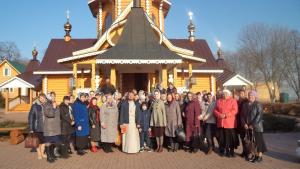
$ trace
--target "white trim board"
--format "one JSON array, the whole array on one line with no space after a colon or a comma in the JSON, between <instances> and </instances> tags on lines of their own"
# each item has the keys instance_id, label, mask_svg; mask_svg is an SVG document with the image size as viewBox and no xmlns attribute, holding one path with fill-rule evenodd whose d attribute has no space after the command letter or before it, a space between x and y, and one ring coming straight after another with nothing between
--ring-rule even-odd
<instances>
[{"instance_id":1,"label":"white trim board","mask_svg":"<svg viewBox=\"0 0 300 169\"><path fill-rule=\"evenodd\" d=\"M98 64L178 64L182 63L182 61L181 59L167 60L143 60L135 59L127 60L123 59L125 60L117 59L97 59L96 62Z\"/></svg>"},{"instance_id":2,"label":"white trim board","mask_svg":"<svg viewBox=\"0 0 300 169\"><path fill-rule=\"evenodd\" d=\"M199 70L192 70L193 73L223 73L223 70L207 70L209 69L205 70L206 69L201 70L197 69ZM181 69L177 69L177 72L181 73L182 71ZM183 71L184 73L188 73L188 70L186 69L184 70Z\"/></svg>"},{"instance_id":3,"label":"white trim board","mask_svg":"<svg viewBox=\"0 0 300 169\"><path fill-rule=\"evenodd\" d=\"M222 85L225 86L238 86L249 85L253 86L253 83L244 78L238 74L228 80Z\"/></svg>"},{"instance_id":4,"label":"white trim board","mask_svg":"<svg viewBox=\"0 0 300 169\"><path fill-rule=\"evenodd\" d=\"M6 81L1 84L0 83L0 87L1 89L6 88L34 88L34 85L33 85L22 79L18 77L14 77Z\"/></svg>"},{"instance_id":5,"label":"white trim board","mask_svg":"<svg viewBox=\"0 0 300 169\"><path fill-rule=\"evenodd\" d=\"M32 73L35 74L43 74L41 75L46 74L73 74L73 71L36 71ZM84 70L84 73L89 73L92 71L88 70ZM81 71L77 71L78 74L82 72Z\"/></svg>"}]
</instances>

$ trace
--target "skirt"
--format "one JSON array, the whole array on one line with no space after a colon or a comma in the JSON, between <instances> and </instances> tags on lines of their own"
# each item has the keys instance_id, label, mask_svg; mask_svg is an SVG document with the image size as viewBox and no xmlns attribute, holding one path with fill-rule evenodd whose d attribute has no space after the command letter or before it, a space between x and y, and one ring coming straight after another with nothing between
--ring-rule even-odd
<instances>
[{"instance_id":1,"label":"skirt","mask_svg":"<svg viewBox=\"0 0 300 169\"><path fill-rule=\"evenodd\" d=\"M97 127L93 128L90 128L90 133L91 141L96 142L100 141L101 139L101 133L100 124L99 123L95 125Z\"/></svg>"},{"instance_id":2,"label":"skirt","mask_svg":"<svg viewBox=\"0 0 300 169\"><path fill-rule=\"evenodd\" d=\"M58 144L62 142L61 141L60 135L55 135L57 136L44 136L45 142L46 143Z\"/></svg>"},{"instance_id":3,"label":"skirt","mask_svg":"<svg viewBox=\"0 0 300 169\"><path fill-rule=\"evenodd\" d=\"M35 134L37 137L39 141L39 144L44 144L45 142L45 138L43 134L43 132L36 132Z\"/></svg>"},{"instance_id":4,"label":"skirt","mask_svg":"<svg viewBox=\"0 0 300 169\"><path fill-rule=\"evenodd\" d=\"M77 149L82 150L87 148L88 146L89 140L88 136L76 136L75 140L75 144L77 148Z\"/></svg>"},{"instance_id":5,"label":"skirt","mask_svg":"<svg viewBox=\"0 0 300 169\"><path fill-rule=\"evenodd\" d=\"M261 152L263 153L267 151L267 148L263 137L263 133L261 132L255 132L254 130L254 135L255 141L257 152Z\"/></svg>"},{"instance_id":6,"label":"skirt","mask_svg":"<svg viewBox=\"0 0 300 169\"><path fill-rule=\"evenodd\" d=\"M218 138L220 139L218 139L220 147L223 148L227 149L230 148L234 148L236 149L239 145L239 141L238 136L235 131L235 129L231 129L219 128L218 131Z\"/></svg>"},{"instance_id":7,"label":"skirt","mask_svg":"<svg viewBox=\"0 0 300 169\"><path fill-rule=\"evenodd\" d=\"M160 137L164 136L165 128L166 127L152 127L153 137Z\"/></svg>"}]
</instances>

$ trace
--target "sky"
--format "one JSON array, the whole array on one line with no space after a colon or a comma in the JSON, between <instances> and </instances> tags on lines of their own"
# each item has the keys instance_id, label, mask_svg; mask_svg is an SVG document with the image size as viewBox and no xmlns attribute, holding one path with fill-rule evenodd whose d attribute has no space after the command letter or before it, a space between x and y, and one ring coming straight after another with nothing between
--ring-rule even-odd
<instances>
[{"instance_id":1,"label":"sky","mask_svg":"<svg viewBox=\"0 0 300 169\"><path fill-rule=\"evenodd\" d=\"M206 39L214 54L216 51L216 41L221 40L223 50L228 51L235 51L238 47L238 40L240 32L245 26L255 23L264 23L278 26L283 26L300 31L300 0L169 0L173 3L165 22L165 33L168 38L188 38L187 26L189 22L187 13L191 10L194 14L193 20L196 26L196 38L202 39ZM38 57L42 59L44 53L49 43L52 38L63 38L64 34L63 24L66 22L66 11L70 10L72 29L71 34L73 38L96 38L96 20L92 16L87 4L87 0L20 0L16 1L8 0L0 0L0 42L11 41L16 43L21 52L22 57L31 58L31 52L35 43L40 53Z\"/></svg>"}]
</instances>

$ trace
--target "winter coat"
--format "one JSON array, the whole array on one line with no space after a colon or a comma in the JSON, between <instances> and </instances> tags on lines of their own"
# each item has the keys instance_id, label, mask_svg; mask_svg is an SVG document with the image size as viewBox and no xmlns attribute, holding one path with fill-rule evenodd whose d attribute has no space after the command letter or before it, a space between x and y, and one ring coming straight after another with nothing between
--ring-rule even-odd
<instances>
[{"instance_id":1,"label":"winter coat","mask_svg":"<svg viewBox=\"0 0 300 169\"><path fill-rule=\"evenodd\" d=\"M98 106L91 106L90 104L90 107L88 109L90 125L90 133L91 141L99 141L101 140L101 136L100 121L100 110ZM94 124L95 128L92 127Z\"/></svg>"},{"instance_id":2,"label":"winter coat","mask_svg":"<svg viewBox=\"0 0 300 169\"><path fill-rule=\"evenodd\" d=\"M244 104L241 112L241 123L243 127L246 123L249 126L253 126L254 130L254 131L259 132L263 132L263 108L261 104L258 102L256 101L251 104L248 102Z\"/></svg>"},{"instance_id":3,"label":"winter coat","mask_svg":"<svg viewBox=\"0 0 300 169\"><path fill-rule=\"evenodd\" d=\"M61 127L60 112L59 107L53 108L52 102L50 101L49 101L44 104L43 103L44 115L44 136L56 136L61 135Z\"/></svg>"},{"instance_id":4,"label":"winter coat","mask_svg":"<svg viewBox=\"0 0 300 169\"><path fill-rule=\"evenodd\" d=\"M165 105L166 109L166 113L167 125L165 129L165 135L169 137L175 137L175 130L179 127L177 126L182 125L182 120L180 107L177 101L173 101L170 103Z\"/></svg>"},{"instance_id":5,"label":"winter coat","mask_svg":"<svg viewBox=\"0 0 300 169\"><path fill-rule=\"evenodd\" d=\"M151 114L150 110L144 110L142 111L141 112L140 117L140 121L139 123L141 127L142 131L148 131L148 130L150 127L150 120Z\"/></svg>"},{"instance_id":6,"label":"winter coat","mask_svg":"<svg viewBox=\"0 0 300 169\"><path fill-rule=\"evenodd\" d=\"M216 104L216 106L214 112L215 115L217 120L217 127L220 128L225 128L232 129L237 127L237 122L236 117L238 110L237 102L236 100L232 98L227 98L229 99L219 99ZM225 118L223 118L222 120L221 115L223 113L225 114Z\"/></svg>"},{"instance_id":7,"label":"winter coat","mask_svg":"<svg viewBox=\"0 0 300 169\"><path fill-rule=\"evenodd\" d=\"M244 128L243 127L241 123L242 110L245 103L246 105L248 103L248 99L244 98L246 99L239 99L237 102L238 106L237 121L237 128L242 129L240 128Z\"/></svg>"},{"instance_id":8,"label":"winter coat","mask_svg":"<svg viewBox=\"0 0 300 169\"><path fill-rule=\"evenodd\" d=\"M105 103L101 106L100 111L100 122L105 124L106 128L101 127L101 142L112 143L113 143L116 141L118 134L118 117L119 115L118 108L115 102L114 103L113 101L112 106L108 106L108 103Z\"/></svg>"},{"instance_id":9,"label":"winter coat","mask_svg":"<svg viewBox=\"0 0 300 169\"><path fill-rule=\"evenodd\" d=\"M44 124L44 113L43 108L38 99L31 107L28 117L28 119L29 127L30 131L37 132L43 132Z\"/></svg>"},{"instance_id":10,"label":"winter coat","mask_svg":"<svg viewBox=\"0 0 300 169\"><path fill-rule=\"evenodd\" d=\"M188 143L191 139L191 138L195 132L200 132L200 121L198 118L201 114L201 107L198 100L196 99L194 99L186 104L184 114L185 112L185 122L186 136L186 140Z\"/></svg>"},{"instance_id":11,"label":"winter coat","mask_svg":"<svg viewBox=\"0 0 300 169\"><path fill-rule=\"evenodd\" d=\"M165 127L167 125L166 116L165 104L162 100L158 99L160 100L155 100L152 104L150 108L151 112L152 112L151 115L150 126L155 127Z\"/></svg>"},{"instance_id":12,"label":"winter coat","mask_svg":"<svg viewBox=\"0 0 300 169\"><path fill-rule=\"evenodd\" d=\"M73 112L73 111L70 105L66 105L65 103L61 103L59 107L60 111L61 127L61 134L64 135L69 135L73 134L75 130L74 131L74 126L71 125L72 121L74 121Z\"/></svg>"},{"instance_id":13,"label":"winter coat","mask_svg":"<svg viewBox=\"0 0 300 169\"><path fill-rule=\"evenodd\" d=\"M125 101L121 104L120 113L119 119L120 125L125 124L129 124L129 103L127 99L126 101ZM138 126L140 124L140 120L139 122L141 110L140 107L142 106L138 103L140 102L135 102L135 107L136 105L135 112L135 122Z\"/></svg>"},{"instance_id":14,"label":"winter coat","mask_svg":"<svg viewBox=\"0 0 300 169\"><path fill-rule=\"evenodd\" d=\"M210 103L206 103L205 105L205 109L206 110L202 111L202 116L203 120L206 119L205 122L206 123L214 124L216 123L216 119L214 114L214 110L216 105L216 103L217 102L213 101Z\"/></svg>"},{"instance_id":15,"label":"winter coat","mask_svg":"<svg viewBox=\"0 0 300 169\"><path fill-rule=\"evenodd\" d=\"M78 99L77 98L72 107L75 123L75 132L76 136L88 136L90 132L90 127L89 122L88 111L86 103L83 102ZM81 126L81 131L80 129Z\"/></svg>"}]
</instances>

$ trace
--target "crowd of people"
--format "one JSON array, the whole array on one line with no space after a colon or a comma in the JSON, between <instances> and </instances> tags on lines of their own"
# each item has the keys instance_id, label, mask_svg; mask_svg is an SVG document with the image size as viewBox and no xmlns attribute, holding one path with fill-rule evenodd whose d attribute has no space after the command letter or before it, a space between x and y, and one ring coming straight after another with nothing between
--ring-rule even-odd
<instances>
[{"instance_id":1,"label":"crowd of people","mask_svg":"<svg viewBox=\"0 0 300 169\"><path fill-rule=\"evenodd\" d=\"M179 94L173 84L169 83L167 90L158 84L152 93L134 90L122 94L118 92L107 78L106 83L97 90L86 93L81 93L76 97L72 95L64 96L61 104L56 103L55 91L48 95L40 94L32 106L28 117L30 132L36 135L39 140L39 147L36 148L38 159L46 158L51 163L60 158L69 158L74 150L80 155L85 155L88 150L94 153L101 149L106 153L114 152L115 147L119 147L122 152L129 153L137 153L147 151L163 152L165 147L170 152L175 152L181 149L195 154L199 149L210 155L214 150L221 156L225 156L230 158L235 157L235 149L241 144L243 148L242 157L251 162L261 162L263 153L267 150L263 136L263 111L262 106L257 99L257 92L240 90L237 98L228 90L219 91L215 94L204 91L196 93L186 92ZM253 138L254 142L255 153L249 151L249 138ZM206 144L205 149L201 148L200 144ZM181 130L184 134L184 141L182 135Z\"/></svg>"}]
</instances>

